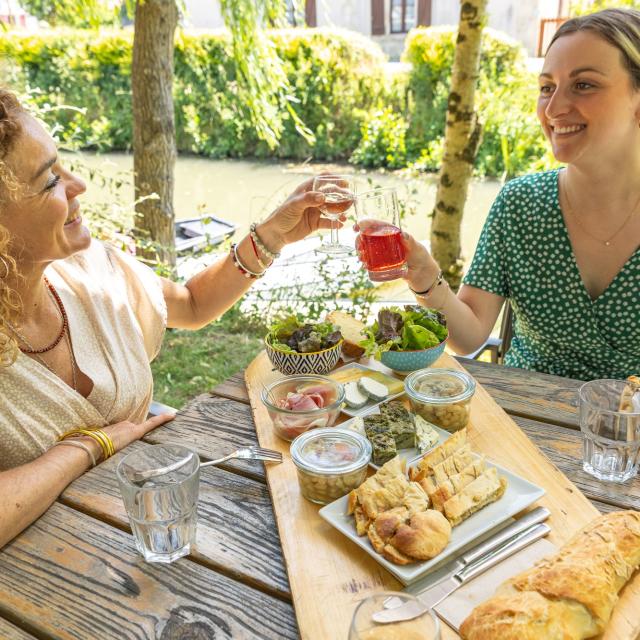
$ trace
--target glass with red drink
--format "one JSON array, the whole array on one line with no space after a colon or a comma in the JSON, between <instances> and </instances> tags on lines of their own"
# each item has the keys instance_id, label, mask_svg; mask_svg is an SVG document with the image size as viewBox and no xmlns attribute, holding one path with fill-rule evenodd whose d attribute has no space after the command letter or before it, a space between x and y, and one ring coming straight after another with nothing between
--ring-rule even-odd
<instances>
[{"instance_id":1,"label":"glass with red drink","mask_svg":"<svg viewBox=\"0 0 640 640\"><path fill-rule=\"evenodd\" d=\"M357 196L356 203L357 222L359 234L356 240L356 247L360 258L368 272L369 278L373 281L387 281L403 277L407 274L406 254L402 239L399 208L396 190L392 188L378 188L366 192Z\"/></svg>"}]
</instances>

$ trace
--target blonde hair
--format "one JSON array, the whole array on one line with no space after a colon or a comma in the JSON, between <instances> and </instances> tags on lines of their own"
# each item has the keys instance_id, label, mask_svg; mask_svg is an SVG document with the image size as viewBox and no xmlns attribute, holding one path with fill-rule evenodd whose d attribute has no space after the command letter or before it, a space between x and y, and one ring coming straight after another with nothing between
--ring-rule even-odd
<instances>
[{"instance_id":1,"label":"blonde hair","mask_svg":"<svg viewBox=\"0 0 640 640\"><path fill-rule=\"evenodd\" d=\"M21 190L21 186L15 175L5 160L20 134L21 128L18 116L26 112L14 94L9 91L0 88L0 369L10 366L16 359L18 352L18 345L8 324L17 322L21 309L20 299L16 291L9 286L19 278L16 262L9 251L12 238L9 232L2 224L2 219L6 205L17 197Z\"/></svg>"},{"instance_id":2,"label":"blonde hair","mask_svg":"<svg viewBox=\"0 0 640 640\"><path fill-rule=\"evenodd\" d=\"M585 30L593 32L621 51L623 63L630 75L634 89L640 89L640 11L635 9L625 9L613 8L570 19L561 25L554 35L548 47L547 53L556 40L565 35Z\"/></svg>"}]
</instances>

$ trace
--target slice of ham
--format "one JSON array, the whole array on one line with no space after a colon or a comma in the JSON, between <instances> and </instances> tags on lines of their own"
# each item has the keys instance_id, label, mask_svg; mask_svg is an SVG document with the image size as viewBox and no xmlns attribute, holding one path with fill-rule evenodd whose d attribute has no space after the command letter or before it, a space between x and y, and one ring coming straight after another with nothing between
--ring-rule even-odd
<instances>
[{"instance_id":1,"label":"slice of ham","mask_svg":"<svg viewBox=\"0 0 640 640\"><path fill-rule=\"evenodd\" d=\"M335 401L336 398L334 390L330 385L324 384L310 384L300 387L296 391L299 393L303 393L311 396L320 395L323 400L323 404L319 404L320 407L330 404Z\"/></svg>"},{"instance_id":2,"label":"slice of ham","mask_svg":"<svg viewBox=\"0 0 640 640\"><path fill-rule=\"evenodd\" d=\"M324 399L318 394L294 393L288 393L286 398L280 401L280 406L285 409L298 412L313 411L324 406Z\"/></svg>"}]
</instances>

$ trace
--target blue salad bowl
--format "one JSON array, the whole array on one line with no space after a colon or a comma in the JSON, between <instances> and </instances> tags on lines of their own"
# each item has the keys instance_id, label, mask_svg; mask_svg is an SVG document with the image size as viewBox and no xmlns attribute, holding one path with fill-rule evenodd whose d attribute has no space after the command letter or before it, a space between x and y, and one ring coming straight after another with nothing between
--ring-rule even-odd
<instances>
[{"instance_id":1,"label":"blue salad bowl","mask_svg":"<svg viewBox=\"0 0 640 640\"><path fill-rule=\"evenodd\" d=\"M381 354L381 361L384 365L397 372L403 373L425 368L431 365L441 356L444 351L447 339L433 347L421 350L393 351L386 351Z\"/></svg>"}]
</instances>

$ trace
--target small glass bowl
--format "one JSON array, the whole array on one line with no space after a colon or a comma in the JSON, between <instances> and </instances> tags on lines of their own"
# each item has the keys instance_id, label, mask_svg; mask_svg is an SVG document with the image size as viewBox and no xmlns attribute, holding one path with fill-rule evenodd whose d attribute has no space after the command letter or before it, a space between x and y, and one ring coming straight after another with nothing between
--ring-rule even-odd
<instances>
[{"instance_id":1,"label":"small glass bowl","mask_svg":"<svg viewBox=\"0 0 640 640\"><path fill-rule=\"evenodd\" d=\"M397 602L397 606L402 606L413 602L418 607L424 606L414 596L406 592L392 592L388 591L374 594L362 600L355 609L349 633L348 640L395 640L399 638L403 640L440 640L441 636L439 619L430 608L414 619L393 623L377 624L372 618L374 613L384 610L386 604L392 599Z\"/></svg>"},{"instance_id":2,"label":"small glass bowl","mask_svg":"<svg viewBox=\"0 0 640 640\"><path fill-rule=\"evenodd\" d=\"M455 432L467 426L469 421L471 399L475 391L476 384L474 379L466 373L458 370L450 369L425 369L413 373L405 379L405 391L410 400L412 411L432 423L450 432Z\"/></svg>"},{"instance_id":3,"label":"small glass bowl","mask_svg":"<svg viewBox=\"0 0 640 640\"><path fill-rule=\"evenodd\" d=\"M317 504L327 504L345 495L362 484L366 478L372 450L370 442L358 433L337 428L326 428L307 432L295 439L291 446L290 453L297 470L300 487L303 497Z\"/></svg>"},{"instance_id":4,"label":"small glass bowl","mask_svg":"<svg viewBox=\"0 0 640 640\"><path fill-rule=\"evenodd\" d=\"M308 430L318 427L331 427L335 422L342 408L345 393L343 385L327 377L318 375L306 375L302 376L291 376L278 380L262 389L261 397L272 421L276 434L284 440L291 441ZM331 402L323 407L310 410L293 410L284 408L277 405L278 402L287 398L288 393L294 393L300 389L309 389L316 385L329 390Z\"/></svg>"}]
</instances>

